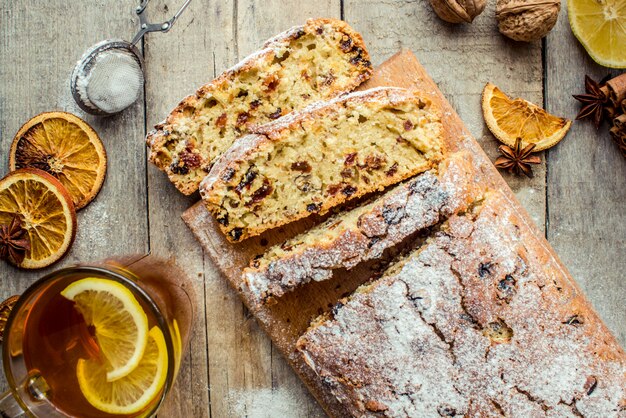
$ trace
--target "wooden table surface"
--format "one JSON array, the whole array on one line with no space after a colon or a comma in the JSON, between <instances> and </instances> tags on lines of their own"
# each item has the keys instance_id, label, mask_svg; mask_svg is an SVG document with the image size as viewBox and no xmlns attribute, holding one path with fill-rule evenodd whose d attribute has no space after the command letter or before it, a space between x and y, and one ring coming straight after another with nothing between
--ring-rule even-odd
<instances>
[{"instance_id":1,"label":"wooden table surface","mask_svg":"<svg viewBox=\"0 0 626 418\"><path fill-rule=\"evenodd\" d=\"M93 261L112 255L149 252L175 258L193 279L198 305L191 340L176 384L159 417L320 417L325 415L202 252L179 215L199 198L181 196L162 173L146 162L145 131L161 120L179 100L260 46L269 36L316 16L341 17L362 33L376 65L403 47L411 48L490 156L495 160L497 143L484 124L480 109L480 94L486 82L491 81L509 93L543 105L551 112L573 119L579 107L570 95L583 92L584 73L598 79L613 71L593 63L571 33L564 2L557 25L545 40L528 44L511 41L498 34L493 0L472 25L450 25L438 19L426 0L318 0L311 2L268 0L194 0L169 34L149 34L141 44L145 57L146 82L144 99L117 116L102 119L83 114L71 98L68 81L74 64L87 47L105 38L132 38L139 22L133 11L138 2L123 0L40 1L0 2L0 175L8 171L8 151L13 137L23 122L40 112L61 109L83 116L101 136L109 155L107 180L96 200L78 214L78 237L68 256L56 266L37 272L24 272L0 263L0 298L21 292L40 276L62 266ZM603 128L598 134L592 124L575 122L568 136L556 147L541 154L546 163L536 168L534 179L504 176L622 345L626 345L625 279L626 225L623 208L626 201L626 162ZM148 7L149 19L160 22L170 17L183 1L152 0Z\"/></svg>"}]
</instances>

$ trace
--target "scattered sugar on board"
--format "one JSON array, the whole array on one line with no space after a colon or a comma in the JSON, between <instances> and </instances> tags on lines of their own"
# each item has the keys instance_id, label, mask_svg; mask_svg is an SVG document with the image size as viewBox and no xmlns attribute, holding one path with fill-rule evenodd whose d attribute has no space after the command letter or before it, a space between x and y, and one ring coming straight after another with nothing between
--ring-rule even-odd
<instances>
[{"instance_id":1,"label":"scattered sugar on board","mask_svg":"<svg viewBox=\"0 0 626 418\"><path fill-rule=\"evenodd\" d=\"M108 256L116 255L122 250L119 248L110 249L112 238L112 232L117 230L115 226L120 223L116 216L110 216L105 198L93 200L79 215L79 227L77 230L76 242L84 249L91 249L88 255L96 257L99 253ZM81 228L80 225L89 225L89 228Z\"/></svg>"},{"instance_id":2,"label":"scattered sugar on board","mask_svg":"<svg viewBox=\"0 0 626 418\"><path fill-rule=\"evenodd\" d=\"M231 390L227 396L227 401L234 415L241 418L275 418L279 417L302 418L311 416L306 403L301 401L298 392L292 388L284 387L271 389L269 388L238 390Z\"/></svg>"}]
</instances>

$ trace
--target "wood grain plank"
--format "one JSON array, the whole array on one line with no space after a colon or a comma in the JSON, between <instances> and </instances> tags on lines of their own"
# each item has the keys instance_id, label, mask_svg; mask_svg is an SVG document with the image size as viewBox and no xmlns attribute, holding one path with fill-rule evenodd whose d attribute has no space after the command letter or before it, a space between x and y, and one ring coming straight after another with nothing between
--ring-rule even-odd
<instances>
[{"instance_id":1,"label":"wood grain plank","mask_svg":"<svg viewBox=\"0 0 626 418\"><path fill-rule=\"evenodd\" d=\"M211 409L211 395L218 398L221 393L210 394L209 363L216 368L223 367L218 355L211 355L215 350L215 341L224 339L213 327L221 322L216 312L221 310L232 311L232 306L225 306L211 297L215 289L227 290L214 275L210 267L205 271L205 262L201 249L193 245L193 239L185 228L179 215L183 209L199 197L185 197L174 188L163 173L151 165L148 169L148 197L150 229L150 248L153 254L165 256L175 256L178 263L194 282L195 306L194 324L189 345L176 384L158 415L165 417L182 417L221 416ZM148 129L164 118L181 99L215 77L215 66L234 58L233 2L211 1L207 3L193 2L168 34L150 34L144 40L146 64L146 120ZM148 7L148 14L152 21L166 21L177 9L179 3L161 0L151 2Z\"/></svg>"},{"instance_id":2,"label":"wood grain plank","mask_svg":"<svg viewBox=\"0 0 626 418\"><path fill-rule=\"evenodd\" d=\"M540 42L528 44L511 41L499 34L494 18L496 2L487 2L486 10L470 24L454 25L440 20L432 10L429 1L363 0L344 0L344 18L362 33L376 65L404 47L412 50L456 110L471 132L493 161L497 156L498 142L488 130L483 120L480 99L483 87L488 81L493 82L509 94L542 104L542 62ZM531 180L503 174L518 198L540 228L544 228L545 214L545 163L534 169L535 177Z\"/></svg>"},{"instance_id":3,"label":"wood grain plank","mask_svg":"<svg viewBox=\"0 0 626 418\"><path fill-rule=\"evenodd\" d=\"M575 122L569 135L557 146L549 151L550 164L548 174L548 238L610 329L614 332L621 344L626 346L626 313L623 308L626 295L626 283L623 272L626 268L624 256L626 249L626 220L624 210L626 198L626 161L620 154L616 145L611 141L606 124L597 131L591 122ZM598 81L611 72L616 75L620 72L604 68L593 62L572 34L568 23L566 3L564 1L557 25L547 38L546 104L547 110L574 119L580 107L571 95L584 93L584 75L588 74Z\"/></svg>"},{"instance_id":4,"label":"wood grain plank","mask_svg":"<svg viewBox=\"0 0 626 418\"><path fill-rule=\"evenodd\" d=\"M95 261L110 256L131 253L144 253L148 250L147 211L145 204L145 148L142 142L144 119L143 99L118 116L103 118L87 116L74 103L70 93L69 80L73 66L86 49L102 39L129 36L137 27L137 19L133 18L134 1L126 0L120 2L87 0L75 3L58 0L44 2L30 0L18 2L0 2L0 81L0 173L8 172L8 153L13 136L26 120L42 111L65 110L84 118L97 132L105 145L109 160L107 177L103 188L95 200L78 214L78 232L75 243L66 258L57 264L43 270L30 272L17 270L0 262L0 299L21 292L45 273L67 265Z\"/></svg>"}]
</instances>

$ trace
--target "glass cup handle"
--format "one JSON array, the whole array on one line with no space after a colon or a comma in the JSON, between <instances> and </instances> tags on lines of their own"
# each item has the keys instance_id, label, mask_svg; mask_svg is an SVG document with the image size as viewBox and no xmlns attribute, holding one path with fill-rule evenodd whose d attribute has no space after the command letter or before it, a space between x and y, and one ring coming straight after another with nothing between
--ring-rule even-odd
<instances>
[{"instance_id":1,"label":"glass cup handle","mask_svg":"<svg viewBox=\"0 0 626 418\"><path fill-rule=\"evenodd\" d=\"M11 391L8 391L1 395L0 396L0 417L15 418L22 417L26 416L24 411L13 395Z\"/></svg>"},{"instance_id":2,"label":"glass cup handle","mask_svg":"<svg viewBox=\"0 0 626 418\"><path fill-rule=\"evenodd\" d=\"M28 396L30 408L36 408L38 404L46 403L48 393L50 388L42 376L37 373L26 378L19 386L23 392L22 396ZM0 396L0 417L5 418L15 418L28 417L24 408L18 401L13 392L10 390Z\"/></svg>"}]
</instances>

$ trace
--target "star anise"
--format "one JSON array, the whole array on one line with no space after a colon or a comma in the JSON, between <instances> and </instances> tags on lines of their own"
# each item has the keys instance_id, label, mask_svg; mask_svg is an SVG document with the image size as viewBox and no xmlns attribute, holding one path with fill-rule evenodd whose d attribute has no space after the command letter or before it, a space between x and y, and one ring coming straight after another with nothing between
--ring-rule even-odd
<instances>
[{"instance_id":1,"label":"star anise","mask_svg":"<svg viewBox=\"0 0 626 418\"><path fill-rule=\"evenodd\" d=\"M31 247L29 237L26 230L22 226L20 217L15 214L9 225L0 225L0 259L4 259L16 265L20 265L24 259L26 253Z\"/></svg>"},{"instance_id":2,"label":"star anise","mask_svg":"<svg viewBox=\"0 0 626 418\"><path fill-rule=\"evenodd\" d=\"M586 94L572 96L583 104L583 106L575 119L578 120L591 117L596 127L599 128L603 118L605 105L608 103L609 96L602 89L602 82L598 83L592 79L587 75L585 75L585 88Z\"/></svg>"},{"instance_id":3,"label":"star anise","mask_svg":"<svg viewBox=\"0 0 626 418\"><path fill-rule=\"evenodd\" d=\"M524 174L529 177L533 176L532 170L530 164L537 164L541 163L540 157L531 154L536 145L537 144L530 144L522 149L522 142L521 138L517 138L514 148L504 145L500 145L499 150L503 155L503 156L497 158L494 164L496 167L504 169L511 173L518 175Z\"/></svg>"}]
</instances>

